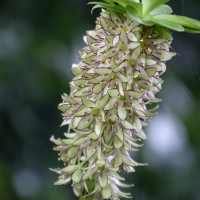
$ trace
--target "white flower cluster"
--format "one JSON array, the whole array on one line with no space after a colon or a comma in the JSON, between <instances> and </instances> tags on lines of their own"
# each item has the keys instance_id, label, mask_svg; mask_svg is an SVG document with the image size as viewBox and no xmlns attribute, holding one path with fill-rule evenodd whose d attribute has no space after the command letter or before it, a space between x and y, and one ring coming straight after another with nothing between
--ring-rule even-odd
<instances>
[{"instance_id":1,"label":"white flower cluster","mask_svg":"<svg viewBox=\"0 0 200 200\"><path fill-rule=\"evenodd\" d=\"M62 111L63 121L62 125L69 125L68 133L64 133L67 139L50 139L58 146L53 149L59 152L60 159L68 166L61 169L50 169L60 174L59 179L55 184L57 185L69 183L72 179L73 192L82 200L86 199L96 200L109 199L116 200L122 198L130 198L129 194L121 192L118 187L130 187L118 181L125 179L116 173L121 170L126 171L127 173L135 171L134 167L145 165L137 162L130 158L128 151L136 151L141 145L136 143L137 140L146 139L142 127L150 125L145 122L157 113L154 112L158 107L148 110L146 106L148 104L161 102L160 99L155 98L155 94L161 89L162 79L159 77L165 72L166 68L165 61L170 60L175 54L169 51L172 38L167 29L161 28L157 26L146 26L132 20L128 14L123 15L119 15L112 11L103 10L100 16L97 20L95 30L88 31L84 39L86 45L79 54L80 63L72 65L72 72L75 76L70 84L71 86L71 91L70 95L62 95L63 103L59 104L59 109ZM73 129L74 133L70 133L70 129Z\"/></svg>"}]
</instances>

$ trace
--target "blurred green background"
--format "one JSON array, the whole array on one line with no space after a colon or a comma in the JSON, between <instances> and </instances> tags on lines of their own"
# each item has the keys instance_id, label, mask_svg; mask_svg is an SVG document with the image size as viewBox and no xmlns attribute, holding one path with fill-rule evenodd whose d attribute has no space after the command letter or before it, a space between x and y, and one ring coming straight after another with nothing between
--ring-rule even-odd
<instances>
[{"instance_id":1,"label":"blurred green background","mask_svg":"<svg viewBox=\"0 0 200 200\"><path fill-rule=\"evenodd\" d=\"M57 175L49 171L49 167L55 168L64 166L57 159L57 153L52 150L54 144L49 141L51 135L62 138L67 127L58 128L63 119L57 106L61 101L60 95L65 92L69 94L69 82L73 77L70 70L71 64L78 62L77 53L84 45L82 38L86 31L94 28L96 18L101 10L95 10L92 16L90 11L92 6L87 5L88 0L0 0L0 7L0 200L76 200L70 185L64 186L54 186L53 184L57 179ZM126 190L131 192L134 200L200 200L200 194L200 60L200 35L194 35L186 33L173 33L174 39L173 48L177 50L181 56L173 58L168 64L168 70L164 76L163 90L157 96L163 99L158 113L152 121L152 126L146 129L148 140L144 142L145 146L137 153L130 154L139 162L148 162L150 166L136 168L136 173L126 176L126 182L135 184L135 188ZM175 14L188 16L200 20L200 0L176 0L168 3L173 9Z\"/></svg>"}]
</instances>

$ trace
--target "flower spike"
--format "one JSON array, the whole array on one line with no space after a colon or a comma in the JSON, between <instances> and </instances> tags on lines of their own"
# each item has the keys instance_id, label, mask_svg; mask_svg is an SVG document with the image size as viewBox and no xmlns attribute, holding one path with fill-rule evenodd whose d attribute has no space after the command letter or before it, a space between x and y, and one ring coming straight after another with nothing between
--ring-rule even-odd
<instances>
[{"instance_id":1,"label":"flower spike","mask_svg":"<svg viewBox=\"0 0 200 200\"><path fill-rule=\"evenodd\" d=\"M57 145L54 150L59 152L59 159L64 162L65 167L61 169L49 169L59 174L59 179L54 185L60 185L72 182L74 194L82 200L101 200L105 199L118 200L121 198L131 198L130 193L125 193L120 191L119 187L133 187L133 185L127 185L121 182L126 180L117 173L121 170L128 173L135 172L136 166L146 166L147 164L139 163L133 160L129 155L129 151L137 151L143 145L137 143L147 139L142 127L151 125L145 121L150 121L151 117L156 114L155 110L159 108L158 104L152 109L148 109L147 106L152 103L160 103L161 99L156 98L155 94L160 91L163 81L160 77L166 70L166 66L165 62L177 54L169 51L173 39L168 29L196 33L200 33L200 22L186 17L171 15L172 9L164 4L169 0L143 0L141 4L139 0L103 0L106 2L92 2L89 4L96 4L93 8L104 8L97 20L95 29L87 32L83 39L86 45L79 53L80 63L72 65L72 72L75 76L70 84L71 90L70 95L63 94L62 97L63 102L59 104L58 108L62 112L63 120L61 126L68 125L68 132L64 134L66 139L55 139L53 136L49 139ZM69 132L73 128L73 133Z\"/></svg>"}]
</instances>

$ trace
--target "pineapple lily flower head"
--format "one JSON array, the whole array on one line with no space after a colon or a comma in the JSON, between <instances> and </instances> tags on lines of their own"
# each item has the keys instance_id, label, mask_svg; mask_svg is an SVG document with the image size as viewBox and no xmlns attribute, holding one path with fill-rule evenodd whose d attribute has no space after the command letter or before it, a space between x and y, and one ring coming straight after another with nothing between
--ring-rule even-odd
<instances>
[{"instance_id":1,"label":"pineapple lily flower head","mask_svg":"<svg viewBox=\"0 0 200 200\"><path fill-rule=\"evenodd\" d=\"M96 4L93 9L103 7L100 17L97 18L95 29L87 32L83 39L86 45L79 53L80 63L72 65L72 72L75 76L70 84L71 90L70 95L64 94L62 96L63 102L58 105L62 113L63 119L61 126L68 125L68 132L64 134L66 139L55 139L53 136L49 139L57 145L54 150L59 152L59 159L64 162L65 168L50 169L59 174L59 179L54 185L60 185L72 182L74 194L82 200L99 200L108 199L117 200L121 198L131 198L129 193L125 193L120 191L119 187L131 187L134 185L127 185L121 182L125 179L119 175L120 169L128 173L135 172L135 167L148 165L133 160L129 155L129 151L137 151L142 145L137 142L147 138L143 130L143 126L150 126L148 122L154 114L158 114L154 111L159 108L156 106L152 109L147 108L148 104L160 102L162 100L155 97L155 94L160 91L163 81L160 77L166 70L166 62L176 55L174 52L170 52L170 45L173 39L169 32L169 28L176 31L184 31L192 33L200 33L200 23L196 20L181 16L171 15L172 9L168 6L164 4L168 0L143 0L140 4L139 0L103 0L106 2L92 2L89 4ZM72 128L73 133L69 132Z\"/></svg>"}]
</instances>

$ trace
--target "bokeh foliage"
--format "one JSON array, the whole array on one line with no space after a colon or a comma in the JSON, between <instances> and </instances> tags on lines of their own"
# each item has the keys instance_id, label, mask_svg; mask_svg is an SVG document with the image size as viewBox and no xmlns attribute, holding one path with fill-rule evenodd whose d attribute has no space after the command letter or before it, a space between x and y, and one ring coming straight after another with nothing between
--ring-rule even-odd
<instances>
[{"instance_id":1,"label":"bokeh foliage","mask_svg":"<svg viewBox=\"0 0 200 200\"><path fill-rule=\"evenodd\" d=\"M54 187L53 182L57 180L57 175L49 171L48 168L63 167L58 161L56 153L52 150L53 145L48 139L54 134L58 139L68 127L58 128L62 120L57 107L61 100L60 95L65 92L69 94L69 82L73 78L70 70L72 62L77 62L77 53L83 46L82 38L86 30L93 29L99 10L95 10L92 16L90 11L92 6L86 6L87 0L1 0L0 5L0 200L16 200L21 199L25 200L40 199L55 200L76 199L70 185ZM127 182L134 182L136 186L132 189L133 199L142 200L165 200L169 199L176 200L200 200L200 136L199 132L200 128L200 57L200 35L192 35L188 33L173 33L174 39L173 47L182 55L173 59L168 65L168 71L163 77L166 81L163 86L163 91L157 96L165 100L161 104L160 113L166 106L179 118L186 131L186 146L184 146L185 160L179 160L179 167L172 165L163 157L159 157L145 144L146 148L137 153L137 161L146 162L146 155L150 152L152 157L157 159L155 167L150 158L149 167L141 167L136 169L136 173L126 176ZM175 14L182 14L200 20L199 10L200 4L198 0L184 1L184 8L181 0L168 2ZM188 157L186 152L191 152ZM161 126L160 135L163 130ZM193 157L192 162L189 158ZM181 98L186 100L182 102Z\"/></svg>"}]
</instances>

